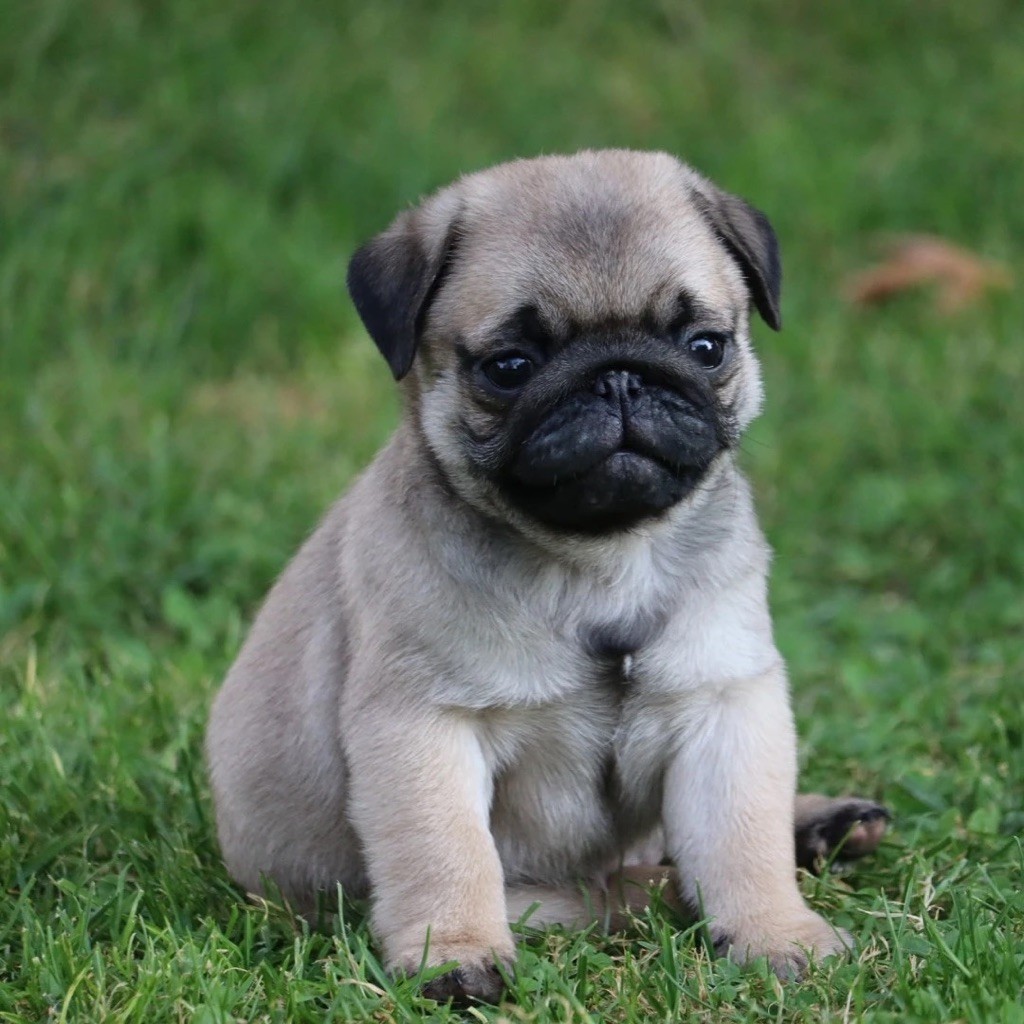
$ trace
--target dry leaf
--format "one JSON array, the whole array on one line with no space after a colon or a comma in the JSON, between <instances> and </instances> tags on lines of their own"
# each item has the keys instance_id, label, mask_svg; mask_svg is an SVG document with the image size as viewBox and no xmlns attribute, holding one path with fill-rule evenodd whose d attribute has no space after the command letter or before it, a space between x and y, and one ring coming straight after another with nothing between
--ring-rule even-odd
<instances>
[{"instance_id":1,"label":"dry leaf","mask_svg":"<svg viewBox=\"0 0 1024 1024\"><path fill-rule=\"evenodd\" d=\"M978 255L938 237L925 235L899 236L890 243L888 258L883 262L850 277L842 290L848 300L859 305L877 304L897 294L923 285L935 284L936 306L942 313L953 313L978 301L987 289L1010 287L1011 274L1005 266L982 258Z\"/></svg>"}]
</instances>

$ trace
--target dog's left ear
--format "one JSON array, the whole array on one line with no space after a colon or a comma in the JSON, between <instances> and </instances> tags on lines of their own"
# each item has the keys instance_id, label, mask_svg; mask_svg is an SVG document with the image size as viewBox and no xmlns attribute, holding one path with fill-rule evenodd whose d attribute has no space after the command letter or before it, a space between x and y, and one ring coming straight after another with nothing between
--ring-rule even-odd
<instances>
[{"instance_id":1,"label":"dog's left ear","mask_svg":"<svg viewBox=\"0 0 1024 1024\"><path fill-rule=\"evenodd\" d=\"M420 339L426 315L454 255L458 234L455 217L446 218L441 226L424 206L403 213L384 231L359 248L350 260L347 275L347 286L354 304L368 332L387 361L396 380L400 380L410 371Z\"/></svg>"},{"instance_id":2,"label":"dog's left ear","mask_svg":"<svg viewBox=\"0 0 1024 1024\"><path fill-rule=\"evenodd\" d=\"M768 218L760 211L741 198L711 186L694 191L694 199L699 210L709 222L722 243L740 266L755 306L762 319L775 331L781 328L780 298L782 273L778 240Z\"/></svg>"}]
</instances>

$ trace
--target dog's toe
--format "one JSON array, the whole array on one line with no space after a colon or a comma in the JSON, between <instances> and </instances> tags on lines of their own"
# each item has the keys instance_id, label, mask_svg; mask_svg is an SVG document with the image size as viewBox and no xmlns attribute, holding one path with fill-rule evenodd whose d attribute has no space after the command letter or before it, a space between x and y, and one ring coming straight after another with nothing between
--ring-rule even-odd
<instances>
[{"instance_id":1,"label":"dog's toe","mask_svg":"<svg viewBox=\"0 0 1024 1024\"><path fill-rule=\"evenodd\" d=\"M465 1007L479 1002L493 1004L499 1001L506 985L498 967L493 964L472 964L460 966L433 979L424 985L422 991L425 996L442 1003L450 1002L457 1007Z\"/></svg>"},{"instance_id":2,"label":"dog's toe","mask_svg":"<svg viewBox=\"0 0 1024 1024\"><path fill-rule=\"evenodd\" d=\"M807 909L796 916L781 920L775 919L759 926L757 922L749 922L744 926L728 932L720 932L714 936L714 952L743 964L765 956L772 971L782 979L797 978L806 973L809 963L832 956L848 954L854 947L853 939L847 931L836 928L820 916Z\"/></svg>"}]
</instances>

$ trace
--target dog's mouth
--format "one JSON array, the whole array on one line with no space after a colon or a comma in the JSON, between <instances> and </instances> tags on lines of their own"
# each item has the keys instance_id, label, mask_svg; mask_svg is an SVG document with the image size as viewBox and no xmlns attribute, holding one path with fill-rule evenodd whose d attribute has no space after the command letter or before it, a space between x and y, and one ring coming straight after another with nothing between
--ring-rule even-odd
<instances>
[{"instance_id":1,"label":"dog's mouth","mask_svg":"<svg viewBox=\"0 0 1024 1024\"><path fill-rule=\"evenodd\" d=\"M669 467L658 459L630 450L618 450L583 471L553 477L548 483L526 482L510 477L504 489L514 503L536 518L552 526L587 533L605 533L628 528L662 513L686 497L698 484L705 471L704 467L694 466Z\"/></svg>"},{"instance_id":2,"label":"dog's mouth","mask_svg":"<svg viewBox=\"0 0 1024 1024\"><path fill-rule=\"evenodd\" d=\"M714 412L706 403L699 403L671 389L655 385L630 387L625 377L620 377L615 395L592 389L577 391L543 416L518 447L503 477L503 488L512 502L551 526L589 533L602 533L624 529L661 514L691 494L723 446Z\"/></svg>"}]
</instances>

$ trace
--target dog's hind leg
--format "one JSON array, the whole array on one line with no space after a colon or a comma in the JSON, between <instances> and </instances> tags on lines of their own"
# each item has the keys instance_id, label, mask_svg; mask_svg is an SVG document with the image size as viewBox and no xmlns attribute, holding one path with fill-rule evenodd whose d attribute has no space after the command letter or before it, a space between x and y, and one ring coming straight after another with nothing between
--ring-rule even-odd
<instances>
[{"instance_id":1,"label":"dog's hind leg","mask_svg":"<svg viewBox=\"0 0 1024 1024\"><path fill-rule=\"evenodd\" d=\"M816 873L832 858L843 861L856 859L874 851L882 840L891 817L890 812L884 807L872 801L852 796L830 797L819 794L801 794L796 797L795 810L796 861L798 866Z\"/></svg>"}]
</instances>

